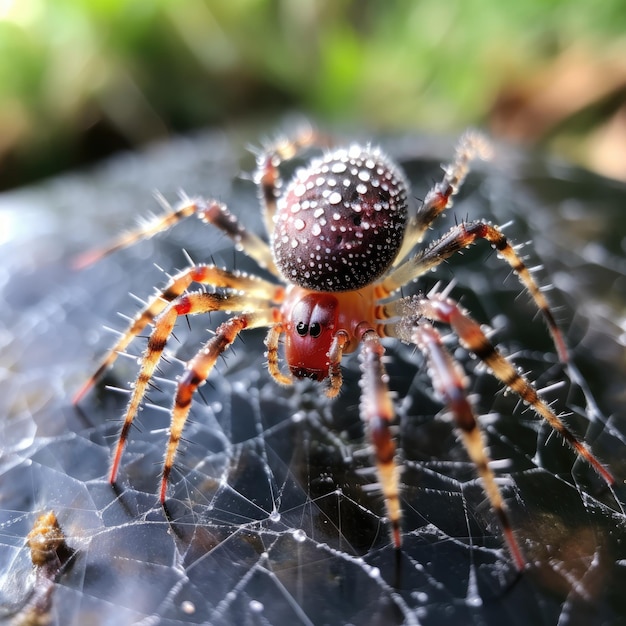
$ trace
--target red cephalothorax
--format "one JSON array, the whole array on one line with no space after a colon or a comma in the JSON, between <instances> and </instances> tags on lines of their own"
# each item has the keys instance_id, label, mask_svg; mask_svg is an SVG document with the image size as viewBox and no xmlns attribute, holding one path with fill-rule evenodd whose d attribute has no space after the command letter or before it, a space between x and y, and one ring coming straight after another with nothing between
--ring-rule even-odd
<instances>
[{"instance_id":1,"label":"red cephalothorax","mask_svg":"<svg viewBox=\"0 0 626 626\"><path fill-rule=\"evenodd\" d=\"M286 313L285 334L285 357L292 375L298 378L310 378L320 382L328 376L330 363L329 358L330 347L337 327L338 317L338 299L331 294L313 292L309 291L296 300Z\"/></svg>"},{"instance_id":2,"label":"red cephalothorax","mask_svg":"<svg viewBox=\"0 0 626 626\"><path fill-rule=\"evenodd\" d=\"M317 141L310 130L292 139L281 139L266 147L258 156L257 182L270 244L248 231L224 205L216 201L183 199L179 206L136 232L130 233L103 251L85 255L86 263L167 228L181 219L194 214L229 235L235 245L273 275L273 281L211 265L192 265L171 278L167 286L150 300L75 397L76 402L148 325L153 328L134 384L110 471L110 483L115 482L128 433L178 317L221 310L233 312L188 364L177 385L160 489L161 502L166 500L168 480L196 389L206 380L218 358L245 329L267 327L267 369L278 383L291 384L294 378L309 378L322 383L329 398L342 388L341 357L358 349L361 369L361 416L367 427L394 545L399 548L402 540L399 474L392 431L394 408L384 363L383 337L414 344L424 356L433 385L453 417L470 459L474 462L490 502L500 522L515 565L521 569L525 561L510 524L466 388L465 373L444 344L437 326L448 327L457 335L463 347L482 360L491 372L541 417L611 485L615 479L551 409L528 379L492 344L480 326L448 293L448 289L402 298L400 289L476 241L486 240L513 269L543 315L562 361L568 360L565 344L544 296L521 258L497 227L479 220L459 223L425 248L418 247L432 223L451 203L467 173L471 159L488 155L489 145L479 134L468 132L459 142L454 159L420 205L409 211L407 182L401 170L379 149L358 145L330 150L299 170L281 194L280 165ZM280 367L280 340L283 335L286 370ZM208 290L188 291L193 283L210 286Z\"/></svg>"}]
</instances>

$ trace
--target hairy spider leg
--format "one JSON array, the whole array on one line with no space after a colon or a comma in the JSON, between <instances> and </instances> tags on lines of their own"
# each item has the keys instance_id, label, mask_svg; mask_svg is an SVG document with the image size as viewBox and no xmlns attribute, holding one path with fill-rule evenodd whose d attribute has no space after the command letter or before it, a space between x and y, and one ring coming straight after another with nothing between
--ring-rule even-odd
<instances>
[{"instance_id":1,"label":"hairy spider leg","mask_svg":"<svg viewBox=\"0 0 626 626\"><path fill-rule=\"evenodd\" d=\"M483 487L501 525L507 545L519 571L524 570L525 560L515 538L503 498L495 479L494 473L489 465L490 460L486 452L482 434L478 426L474 411L467 396L466 385L466 378L459 364L444 346L439 332L428 322L420 321L415 326L412 332L412 341L420 348L427 360L431 379L436 390L447 405L453 416L469 457L474 464L482 481Z\"/></svg>"},{"instance_id":2,"label":"hairy spider leg","mask_svg":"<svg viewBox=\"0 0 626 626\"><path fill-rule=\"evenodd\" d=\"M88 252L78 257L75 264L77 268L86 267L119 250L130 246L143 239L149 238L172 227L184 218L195 215L203 221L213 225L219 229L232 239L237 249L243 252L253 259L262 267L278 276L271 251L267 243L244 227L235 215L231 213L224 204L215 200L194 199L184 198L175 208L171 208L163 198L159 197L160 201L166 208L166 212L160 216L156 216L143 226L126 233L107 247L101 249Z\"/></svg>"},{"instance_id":3,"label":"hairy spider leg","mask_svg":"<svg viewBox=\"0 0 626 626\"><path fill-rule=\"evenodd\" d=\"M73 403L77 404L107 369L111 367L119 355L125 351L135 337L139 335L166 307L169 303L183 294L189 287L193 283L205 284L217 288L229 289L246 293L250 296L262 298L275 303L281 303L284 292L284 287L275 285L256 276L237 271L231 272L212 265L200 264L182 270L170 279L168 283L151 298L143 309L139 311L127 329L103 358L96 371L83 385L74 396Z\"/></svg>"},{"instance_id":4,"label":"hairy spider leg","mask_svg":"<svg viewBox=\"0 0 626 626\"><path fill-rule=\"evenodd\" d=\"M162 476L160 492L160 502L165 503L168 481L180 441L183 429L190 410L194 392L208 377L218 357L231 345L242 330L247 329L269 326L276 322L279 314L278 309L258 309L253 312L240 314L231 318L219 325L214 335L188 363L185 371L179 379L172 412L169 440L167 446Z\"/></svg>"},{"instance_id":5,"label":"hairy spider leg","mask_svg":"<svg viewBox=\"0 0 626 626\"><path fill-rule=\"evenodd\" d=\"M406 284L434 268L453 255L466 248L478 240L487 240L498 253L499 257L505 260L530 294L545 320L561 361L566 363L569 359L566 344L546 299L525 264L499 229L482 221L457 224L439 239L430 244L427 248L411 257L384 277L377 286L379 297L384 297L396 291Z\"/></svg>"},{"instance_id":6,"label":"hairy spider leg","mask_svg":"<svg viewBox=\"0 0 626 626\"><path fill-rule=\"evenodd\" d=\"M402 261L411 251L413 247L422 241L427 230L439 215L446 209L452 206L452 197L458 193L469 171L471 162L478 158L486 160L491 157L492 149L487 139L477 131L469 130L461 136L456 146L455 157L452 163L443 167L444 175L441 181L436 183L429 191L415 215L408 221L403 243L396 260L396 265Z\"/></svg>"},{"instance_id":7,"label":"hairy spider leg","mask_svg":"<svg viewBox=\"0 0 626 626\"><path fill-rule=\"evenodd\" d=\"M291 373L285 374L281 369L279 365L279 354L278 356L280 336L285 332L283 323L278 322L269 329L265 339L265 343L267 350L265 354L267 361L268 371L275 381L282 385L290 385L294 382Z\"/></svg>"},{"instance_id":8,"label":"hairy spider leg","mask_svg":"<svg viewBox=\"0 0 626 626\"><path fill-rule=\"evenodd\" d=\"M282 180L279 169L282 162L292 159L300 152L309 147L324 145L328 145L329 142L310 126L305 126L293 136L281 136L274 140L263 145L257 154L257 168L254 178L258 191L258 197L262 207L267 234L270 238L274 229L274 217L276 213L278 199L282 185Z\"/></svg>"},{"instance_id":9,"label":"hairy spider leg","mask_svg":"<svg viewBox=\"0 0 626 626\"><path fill-rule=\"evenodd\" d=\"M334 336L328 353L329 359L329 385L326 390L326 394L329 398L333 398L337 396L341 389L343 381L341 370L341 363L344 351L349 342L349 337L347 333L343 331L338 331Z\"/></svg>"},{"instance_id":10,"label":"hairy spider leg","mask_svg":"<svg viewBox=\"0 0 626 626\"><path fill-rule=\"evenodd\" d=\"M399 473L395 457L396 448L391 428L395 418L395 413L387 383L388 377L383 363L384 351L380 338L374 330L367 330L362 337L359 356L361 369L361 391L360 414L374 448L377 476L384 499L387 517L390 523L392 540L395 548L401 548L401 536L400 531L401 509L399 498Z\"/></svg>"},{"instance_id":11,"label":"hairy spider leg","mask_svg":"<svg viewBox=\"0 0 626 626\"><path fill-rule=\"evenodd\" d=\"M197 292L183 295L170 303L154 320L154 327L141 361L140 371L137 377L125 415L122 428L118 440L109 477L109 482L115 482L123 451L133 419L136 415L149 383L153 375L170 335L179 316L220 311L242 311L246 309L266 311L267 303L263 300L250 297L246 295Z\"/></svg>"},{"instance_id":12,"label":"hairy spider leg","mask_svg":"<svg viewBox=\"0 0 626 626\"><path fill-rule=\"evenodd\" d=\"M600 475L609 486L613 485L615 480L611 473L603 467L587 446L574 435L565 424L541 398L535 386L522 375L497 349L488 339L478 323L452 299L439 295L424 298L417 296L404 299L383 307L388 316L404 315L405 319L397 324L395 329L397 336L406 337L406 324L422 317L445 324L451 327L464 347L484 362L489 368L492 374L507 387L514 392L556 431L570 446L583 459Z\"/></svg>"}]
</instances>

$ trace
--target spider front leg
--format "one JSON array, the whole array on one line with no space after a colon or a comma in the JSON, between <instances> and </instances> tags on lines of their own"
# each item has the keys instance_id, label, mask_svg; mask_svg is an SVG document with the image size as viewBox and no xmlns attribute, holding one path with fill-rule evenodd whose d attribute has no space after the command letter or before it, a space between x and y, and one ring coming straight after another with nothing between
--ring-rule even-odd
<instances>
[{"instance_id":1,"label":"spider front leg","mask_svg":"<svg viewBox=\"0 0 626 626\"><path fill-rule=\"evenodd\" d=\"M142 358L139 374L134 385L117 444L109 477L109 482L115 482L121 459L122 454L132 423L146 392L147 387L154 373L170 335L179 316L217 311L250 309L263 311L266 316L271 314L272 309L266 309L266 302L249 296L230 294L198 292L184 295L171 302L159 315L154 321L154 329L149 338L147 347Z\"/></svg>"},{"instance_id":2,"label":"spider front leg","mask_svg":"<svg viewBox=\"0 0 626 626\"><path fill-rule=\"evenodd\" d=\"M198 387L204 383L213 368L218 357L231 345L242 330L266 326L270 326L276 322L279 314L275 309L266 309L234 316L223 323L218 327L214 335L188 363L185 371L179 379L172 412L169 440L167 446L163 469L160 492L160 502L165 503L168 481L182 434L185 423L189 414L194 393Z\"/></svg>"},{"instance_id":3,"label":"spider front leg","mask_svg":"<svg viewBox=\"0 0 626 626\"><path fill-rule=\"evenodd\" d=\"M231 272L212 265L195 265L181 271L170 279L165 287L157 292L139 312L130 325L104 357L93 375L88 379L74 396L73 403L77 404L89 390L113 364L119 355L124 352L133 340L174 300L179 297L194 283L204 284L212 287L238 291L256 297L262 298L275 303L279 303L284 295L284 288L273 284L258 277L240 272Z\"/></svg>"},{"instance_id":4,"label":"spider front leg","mask_svg":"<svg viewBox=\"0 0 626 626\"><path fill-rule=\"evenodd\" d=\"M425 355L429 366L429 373L435 388L448 407L453 416L468 454L482 480L484 490L501 525L510 552L518 569L523 570L525 563L521 550L514 536L504 502L493 472L489 465L489 458L485 451L484 442L472 407L467 397L465 377L459 365L444 346L440 335L435 328L426 322L417 323L412 332L413 341Z\"/></svg>"}]
</instances>

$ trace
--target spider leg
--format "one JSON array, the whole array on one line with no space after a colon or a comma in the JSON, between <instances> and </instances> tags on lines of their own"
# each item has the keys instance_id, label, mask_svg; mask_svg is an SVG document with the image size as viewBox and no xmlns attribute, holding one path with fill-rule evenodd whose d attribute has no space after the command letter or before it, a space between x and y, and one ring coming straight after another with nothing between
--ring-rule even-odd
<instances>
[{"instance_id":1,"label":"spider leg","mask_svg":"<svg viewBox=\"0 0 626 626\"><path fill-rule=\"evenodd\" d=\"M326 145L330 143L311 127L306 125L292 136L281 136L274 140L265 144L257 154L257 168L254 180L258 187L258 195L263 211L267 233L271 238L274 228L274 218L276 211L277 200L282 186L282 182L279 170L280 164L295 157L298 153L307 148L316 145Z\"/></svg>"},{"instance_id":2,"label":"spider leg","mask_svg":"<svg viewBox=\"0 0 626 626\"><path fill-rule=\"evenodd\" d=\"M259 300L246 296L231 294L197 292L180 296L169 304L154 320L154 328L149 338L147 347L143 355L140 368L125 415L122 428L118 440L109 477L109 482L115 482L121 459L122 454L132 422L138 410L147 388L178 317L184 315L203 313L220 310L230 310L257 309L269 311L264 300Z\"/></svg>"},{"instance_id":3,"label":"spider leg","mask_svg":"<svg viewBox=\"0 0 626 626\"><path fill-rule=\"evenodd\" d=\"M330 383L326 391L327 397L332 398L337 396L341 388L343 379L341 371L341 362L344 350L349 341L349 337L345 331L338 331L333 338L328 354L329 358L329 379Z\"/></svg>"},{"instance_id":4,"label":"spider leg","mask_svg":"<svg viewBox=\"0 0 626 626\"><path fill-rule=\"evenodd\" d=\"M426 231L439 215L447 208L452 207L452 198L459 190L469 170L470 162L478 158L487 160L491 155L491 147L487 139L478 132L471 130L462 135L456 147L454 162L443 167L444 175L441 181L436 183L427 194L416 214L408 222L403 244L397 258L398 263L407 256L415 245L422 241Z\"/></svg>"},{"instance_id":5,"label":"spider leg","mask_svg":"<svg viewBox=\"0 0 626 626\"><path fill-rule=\"evenodd\" d=\"M460 367L443 345L440 334L431 324L422 321L415 325L412 332L412 340L424 354L428 362L430 376L437 391L444 400L452 413L469 457L476 467L485 491L502 528L510 552L519 571L524 569L525 561L520 548L514 536L501 492L497 484L486 453L482 434L478 426L473 409L467 397L465 376Z\"/></svg>"},{"instance_id":6,"label":"spider leg","mask_svg":"<svg viewBox=\"0 0 626 626\"><path fill-rule=\"evenodd\" d=\"M179 379L172 412L169 440L167 446L162 476L160 492L160 502L165 503L167 485L184 426L190 410L194 392L208 377L217 359L233 342L242 330L271 325L276 321L277 312L273 309L265 309L232 317L218 327L215 334L188 363L184 372Z\"/></svg>"},{"instance_id":7,"label":"spider leg","mask_svg":"<svg viewBox=\"0 0 626 626\"><path fill-rule=\"evenodd\" d=\"M86 381L73 398L73 403L77 404L94 384L138 335L167 307L169 303L183 294L192 283L206 284L216 288L224 288L246 293L251 296L262 298L277 303L281 300L284 289L260 278L240 272L231 272L212 265L198 265L186 268L171 278L165 287L157 292L137 315L127 329L104 357L94 374Z\"/></svg>"},{"instance_id":8,"label":"spider leg","mask_svg":"<svg viewBox=\"0 0 626 626\"><path fill-rule=\"evenodd\" d=\"M569 360L566 344L545 297L526 266L507 239L497 227L481 221L456 224L446 234L390 272L379 284L378 292L382 298L397 290L403 285L417 278L440 264L453 255L481 239L487 240L503 259L507 262L531 296L545 320L562 363Z\"/></svg>"},{"instance_id":9,"label":"spider leg","mask_svg":"<svg viewBox=\"0 0 626 626\"><path fill-rule=\"evenodd\" d=\"M384 349L378 335L372 330L368 330L363 335L359 354L361 370L361 392L360 415L366 426L369 437L373 445L378 479L384 498L387 516L391 526L391 533L394 546L399 549L401 545L400 525L401 511L399 496L399 473L395 458L395 444L391 430L391 425L395 417L395 413L387 383L388 377L383 363Z\"/></svg>"},{"instance_id":10,"label":"spider leg","mask_svg":"<svg viewBox=\"0 0 626 626\"><path fill-rule=\"evenodd\" d=\"M280 336L284 331L284 325L281 323L276 323L269 328L265 342L267 349L266 355L267 360L268 370L271 375L279 384L286 385L292 384L293 380L291 375L285 374L281 371L278 361L278 349Z\"/></svg>"},{"instance_id":11,"label":"spider leg","mask_svg":"<svg viewBox=\"0 0 626 626\"><path fill-rule=\"evenodd\" d=\"M82 268L92 264L117 251L130 246L143 239L149 238L173 226L184 218L195 215L203 221L213 225L223 232L234 241L237 249L244 252L258 263L261 267L266 268L275 275L278 275L269 246L260 238L245 228L234 214L232 214L224 204L215 200L194 199L184 198L175 208L171 208L164 199L159 198L166 208L165 213L152 219L143 226L124 234L105 248L88 252L78 257L75 263L76 268Z\"/></svg>"},{"instance_id":12,"label":"spider leg","mask_svg":"<svg viewBox=\"0 0 626 626\"><path fill-rule=\"evenodd\" d=\"M452 299L436 295L428 298L416 297L396 301L388 306L384 306L384 313L391 318L394 313L405 317L404 321L397 323L388 331L406 340L411 341L410 333L405 326L422 317L449 325L459 338L462 345L479 358L488 366L493 375L514 392L556 431L570 446L583 459L602 477L610 487L616 481L609 471L605 469L585 444L576 437L540 396L535 386L506 359L488 339L478 323Z\"/></svg>"}]
</instances>

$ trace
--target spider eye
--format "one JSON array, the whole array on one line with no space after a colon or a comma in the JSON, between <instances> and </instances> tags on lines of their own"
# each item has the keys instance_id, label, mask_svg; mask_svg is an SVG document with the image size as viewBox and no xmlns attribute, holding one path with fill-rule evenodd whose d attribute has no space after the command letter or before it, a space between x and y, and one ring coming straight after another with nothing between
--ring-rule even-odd
<instances>
[{"instance_id":1,"label":"spider eye","mask_svg":"<svg viewBox=\"0 0 626 626\"><path fill-rule=\"evenodd\" d=\"M310 326L309 331L310 336L314 338L315 338L319 337L322 331L322 329L321 324L317 322L313 322Z\"/></svg>"},{"instance_id":2,"label":"spider eye","mask_svg":"<svg viewBox=\"0 0 626 626\"><path fill-rule=\"evenodd\" d=\"M303 337L307 335L308 329L308 325L305 323L301 321L296 324L296 331L299 335Z\"/></svg>"}]
</instances>

